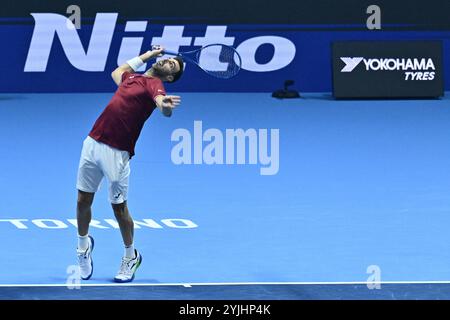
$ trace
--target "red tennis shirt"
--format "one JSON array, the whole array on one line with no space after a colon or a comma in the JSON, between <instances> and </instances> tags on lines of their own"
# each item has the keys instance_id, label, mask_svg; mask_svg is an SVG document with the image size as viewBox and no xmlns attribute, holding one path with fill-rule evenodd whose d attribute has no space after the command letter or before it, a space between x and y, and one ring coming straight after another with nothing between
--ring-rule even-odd
<instances>
[{"instance_id":1,"label":"red tennis shirt","mask_svg":"<svg viewBox=\"0 0 450 320\"><path fill-rule=\"evenodd\" d=\"M150 116L156 107L155 96L166 94L163 82L158 78L148 77L141 74L125 72L122 75L122 81L111 100L97 120L89 134L89 136L98 141L120 150L129 152L130 158L135 154L134 149L139 136L145 122Z\"/></svg>"}]
</instances>

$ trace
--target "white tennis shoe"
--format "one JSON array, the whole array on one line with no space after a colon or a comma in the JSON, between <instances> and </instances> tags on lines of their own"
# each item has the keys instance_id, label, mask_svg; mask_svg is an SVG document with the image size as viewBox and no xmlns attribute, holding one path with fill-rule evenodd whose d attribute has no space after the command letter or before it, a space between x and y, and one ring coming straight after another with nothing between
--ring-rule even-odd
<instances>
[{"instance_id":1,"label":"white tennis shoe","mask_svg":"<svg viewBox=\"0 0 450 320\"><path fill-rule=\"evenodd\" d=\"M115 282L124 283L133 281L135 276L135 273L142 261L142 257L140 253L135 249L135 258L131 259L124 257L123 256L122 261L120 269L114 279Z\"/></svg>"},{"instance_id":2,"label":"white tennis shoe","mask_svg":"<svg viewBox=\"0 0 450 320\"><path fill-rule=\"evenodd\" d=\"M87 249L85 250L81 250L77 249L77 255L80 272L80 275L81 279L86 280L90 279L93 273L93 267L92 252L94 248L94 239L89 234L89 244Z\"/></svg>"}]
</instances>

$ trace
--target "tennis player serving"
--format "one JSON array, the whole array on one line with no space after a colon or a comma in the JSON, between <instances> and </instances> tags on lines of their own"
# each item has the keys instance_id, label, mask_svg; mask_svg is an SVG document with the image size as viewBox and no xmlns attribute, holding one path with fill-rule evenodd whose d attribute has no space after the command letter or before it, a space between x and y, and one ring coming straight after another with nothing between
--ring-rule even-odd
<instances>
[{"instance_id":1,"label":"tennis player serving","mask_svg":"<svg viewBox=\"0 0 450 320\"><path fill-rule=\"evenodd\" d=\"M134 223L127 206L127 195L130 171L130 160L134 155L134 149L139 136L145 122L157 107L165 116L170 117L174 108L180 104L180 96L167 95L163 83L171 83L177 81L183 73L183 60L178 56L155 63L144 74L134 73L147 61L162 55L164 47L153 47L152 49L128 61L114 70L111 75L118 88L110 101L95 123L89 134L83 143L79 165L77 181L78 197L77 206L78 239L77 254L81 279L86 280L90 279L93 273L93 264L92 253L94 246L94 239L89 233L89 224L92 216L91 209L95 193L98 189L104 176L109 181L109 198L115 216L118 222L125 248L120 268L114 279L117 282L129 282L134 279L135 273L142 261L142 256L134 247Z\"/></svg>"}]
</instances>

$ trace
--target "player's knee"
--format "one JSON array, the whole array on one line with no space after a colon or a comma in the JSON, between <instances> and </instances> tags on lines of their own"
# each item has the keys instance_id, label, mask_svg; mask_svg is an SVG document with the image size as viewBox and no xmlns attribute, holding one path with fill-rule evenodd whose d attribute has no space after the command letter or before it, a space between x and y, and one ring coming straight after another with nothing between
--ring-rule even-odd
<instances>
[{"instance_id":1,"label":"player's knee","mask_svg":"<svg viewBox=\"0 0 450 320\"><path fill-rule=\"evenodd\" d=\"M93 202L94 195L93 193L89 193L80 191L78 193L77 205L80 207L91 207L91 206Z\"/></svg>"},{"instance_id":2,"label":"player's knee","mask_svg":"<svg viewBox=\"0 0 450 320\"><path fill-rule=\"evenodd\" d=\"M126 202L124 202L122 203L116 204L112 203L112 207L115 215L117 219L124 219L128 218L128 212L126 204Z\"/></svg>"}]
</instances>

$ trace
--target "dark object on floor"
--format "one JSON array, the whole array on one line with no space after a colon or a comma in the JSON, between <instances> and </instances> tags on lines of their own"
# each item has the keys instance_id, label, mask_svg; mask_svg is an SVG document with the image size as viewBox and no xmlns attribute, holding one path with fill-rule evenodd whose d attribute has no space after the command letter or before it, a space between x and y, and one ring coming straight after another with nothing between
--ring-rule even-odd
<instances>
[{"instance_id":1,"label":"dark object on floor","mask_svg":"<svg viewBox=\"0 0 450 320\"><path fill-rule=\"evenodd\" d=\"M300 98L300 95L298 91L294 90L288 90L288 86L290 86L294 84L294 81L292 80L286 80L284 83L284 89L281 89L276 91L272 93L272 97L279 98L279 99L290 98Z\"/></svg>"}]
</instances>

